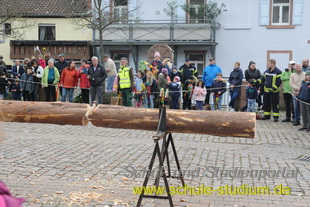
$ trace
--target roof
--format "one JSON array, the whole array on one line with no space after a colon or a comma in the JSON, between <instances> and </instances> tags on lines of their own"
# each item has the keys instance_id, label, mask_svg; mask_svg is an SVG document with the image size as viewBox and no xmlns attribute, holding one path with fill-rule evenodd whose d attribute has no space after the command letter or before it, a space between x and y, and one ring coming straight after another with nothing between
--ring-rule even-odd
<instances>
[{"instance_id":1,"label":"roof","mask_svg":"<svg viewBox=\"0 0 310 207\"><path fill-rule=\"evenodd\" d=\"M87 12L91 6L91 0L22 0L24 1L16 0L0 0L1 4L0 11L0 15L3 16L9 14L13 14L14 16L33 17L62 17L83 14L87 13Z\"/></svg>"}]
</instances>

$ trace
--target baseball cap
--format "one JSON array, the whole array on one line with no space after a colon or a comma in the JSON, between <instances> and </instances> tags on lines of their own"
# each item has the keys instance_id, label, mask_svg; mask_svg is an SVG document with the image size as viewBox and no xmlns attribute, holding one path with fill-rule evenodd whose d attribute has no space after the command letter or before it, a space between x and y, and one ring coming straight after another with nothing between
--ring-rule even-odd
<instances>
[{"instance_id":1,"label":"baseball cap","mask_svg":"<svg viewBox=\"0 0 310 207\"><path fill-rule=\"evenodd\" d=\"M192 60L189 58L185 58L185 62L188 62Z\"/></svg>"},{"instance_id":2,"label":"baseball cap","mask_svg":"<svg viewBox=\"0 0 310 207\"><path fill-rule=\"evenodd\" d=\"M66 56L62 53L61 53L57 56L59 57L63 57Z\"/></svg>"},{"instance_id":3,"label":"baseball cap","mask_svg":"<svg viewBox=\"0 0 310 207\"><path fill-rule=\"evenodd\" d=\"M295 61L291 60L292 61L289 61L290 66L291 64L295 64Z\"/></svg>"},{"instance_id":4,"label":"baseball cap","mask_svg":"<svg viewBox=\"0 0 310 207\"><path fill-rule=\"evenodd\" d=\"M216 59L214 57L210 57L209 60L210 61L214 61Z\"/></svg>"}]
</instances>

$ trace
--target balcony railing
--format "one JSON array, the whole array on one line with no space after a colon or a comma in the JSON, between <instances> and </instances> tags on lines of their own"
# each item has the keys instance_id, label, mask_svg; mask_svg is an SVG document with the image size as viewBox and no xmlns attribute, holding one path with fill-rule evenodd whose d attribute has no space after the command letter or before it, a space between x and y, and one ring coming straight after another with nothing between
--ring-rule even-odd
<instances>
[{"instance_id":1,"label":"balcony railing","mask_svg":"<svg viewBox=\"0 0 310 207\"><path fill-rule=\"evenodd\" d=\"M139 44L154 42L185 43L201 42L204 43L208 42L210 43L214 42L214 29L215 31L214 23L185 23L185 20L181 23L168 21L162 20L164 21L151 21L129 22L125 24L116 24L112 25L106 29L103 33L103 39L106 45L107 44L125 43L123 42ZM99 38L99 32L97 31L95 35L95 42L99 43L98 42Z\"/></svg>"},{"instance_id":2,"label":"balcony railing","mask_svg":"<svg viewBox=\"0 0 310 207\"><path fill-rule=\"evenodd\" d=\"M10 59L23 59L27 57L29 58L34 55L36 55L35 47L38 46L41 50L46 47L46 50L50 51L53 58L58 58L58 54L63 53L66 55L66 59L75 60L79 60L83 58L91 59L92 53L92 47L89 41L34 41L30 40L24 41L18 41L12 40L10 43Z\"/></svg>"}]
</instances>

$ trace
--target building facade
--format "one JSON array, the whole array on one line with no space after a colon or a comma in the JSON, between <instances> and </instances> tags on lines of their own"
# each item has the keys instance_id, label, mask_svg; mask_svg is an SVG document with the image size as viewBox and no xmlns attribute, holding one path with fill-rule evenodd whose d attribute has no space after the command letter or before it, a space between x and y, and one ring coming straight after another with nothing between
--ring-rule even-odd
<instances>
[{"instance_id":1,"label":"building facade","mask_svg":"<svg viewBox=\"0 0 310 207\"><path fill-rule=\"evenodd\" d=\"M104 43L104 52L110 55L114 61L118 64L122 56L128 57L130 66L137 69L139 60L151 61L155 50L160 50L162 58L169 57L173 61L175 65L179 67L183 64L186 57L189 57L199 70L199 75L201 75L204 68L208 61L208 57L214 56L216 41L215 36L216 24L210 23L196 19L191 19L181 7L177 7L177 11L178 17L175 21L171 21L171 18L163 11L167 6L167 1L161 0L156 1L156 4L152 1L133 0L127 1L128 0L120 1L115 0L107 2L113 6L112 12L120 16L123 11L134 10L134 14L131 21L118 23L111 26L106 29L103 35ZM95 48L95 53L99 54L99 34L96 30L93 44ZM178 0L177 5L185 5L190 0ZM197 3L205 1L191 1L191 3ZM173 51L171 56L169 51Z\"/></svg>"},{"instance_id":2,"label":"building facade","mask_svg":"<svg viewBox=\"0 0 310 207\"><path fill-rule=\"evenodd\" d=\"M217 64L222 67L223 73L226 78L232 69L235 62L240 62L243 70L247 69L249 61L256 61L257 67L264 71L266 67L268 59L273 58L277 60L277 66L283 70L291 59L299 62L310 55L310 41L309 28L310 14L306 8L310 8L310 1L300 0L240 0L236 1L226 0L213 0L214 2L225 3L227 11L222 13L216 20L219 24L214 25L207 23L192 20L186 12L179 7L185 3L196 4L206 3L208 1L198 0L180 0L176 1L178 18L174 23L169 22L170 17L165 14L164 9L167 5L167 1L160 0L155 2L137 0L123 1L121 6L116 5L121 1L111 0L115 10L119 15L121 10L139 7L135 17L140 21L135 22L113 25L104 32L104 51L108 54L118 63L120 56L128 56L132 67L137 68L137 60L150 60L151 53L149 52L154 44L167 44L174 52L173 63L179 67L183 64L186 57L190 57L199 70L201 76L203 68L208 64L208 57L215 56ZM98 33L95 32L94 39L95 52L98 52Z\"/></svg>"},{"instance_id":3,"label":"building facade","mask_svg":"<svg viewBox=\"0 0 310 207\"><path fill-rule=\"evenodd\" d=\"M34 47L38 46L41 51L45 49L51 52L51 57L58 58L58 53L64 53L67 59L79 60L82 58L90 58L92 54L92 48L91 44L93 37L92 30L87 28L77 29L73 23L72 18L67 18L69 7L63 4L63 1L57 0L47 2L34 0L27 0L23 1L19 1L16 5L19 9L15 11L20 11L19 15L16 19L4 24L10 28L19 28L22 21L27 22L27 25L32 25L27 28L22 29L23 35L19 38L12 38L14 32L20 32L17 30L6 30L7 35L0 35L0 54L4 56L4 60L7 65L14 65L13 61L17 59L22 60L27 57L28 58L37 54ZM85 7L80 7L82 8L76 12L86 12ZM74 7L70 9L77 9Z\"/></svg>"},{"instance_id":4,"label":"building facade","mask_svg":"<svg viewBox=\"0 0 310 207\"><path fill-rule=\"evenodd\" d=\"M217 39L216 54L217 62L223 69L224 75L228 76L230 72L233 68L234 62L239 61L243 70L247 68L250 61L256 62L258 68L263 72L266 68L268 59L273 58L277 60L277 67L283 71L287 66L290 60L301 63L302 59L306 58L310 58L310 32L309 28L310 22L310 14L307 9L310 8L310 1L304 0L240 0L236 1L224 0L218 0L218 2L224 2L227 6L228 11L221 14L217 20L221 25L221 29L217 30Z\"/></svg>"},{"instance_id":5,"label":"building facade","mask_svg":"<svg viewBox=\"0 0 310 207\"><path fill-rule=\"evenodd\" d=\"M133 0L106 0L102 1L110 7L111 15L123 15L127 11L134 10L133 14L128 20L111 25L104 31L103 36L104 53L108 54L118 64L122 56L128 57L130 66L138 70L140 60L150 61L155 50L160 50L162 57L170 57L176 66L180 67L184 62L185 57L189 57L198 69L201 76L203 69L207 66L209 57L215 56L217 64L222 68L224 76L228 76L233 67L234 62L241 62L241 69L246 69L250 61L256 61L257 67L264 71L268 58L276 58L278 67L283 70L290 59L300 63L303 58L308 58L310 53L310 38L309 29L310 13L306 11L310 6L310 1L302 0L240 0L236 1L224 0L212 0L219 3L225 3L227 11L222 13L216 20L217 23L205 21L191 16L182 9L181 5L189 4L194 5L192 9L197 9L196 5L207 2L207 0L176 0L176 12L178 16L174 21L164 11L167 6L167 1L161 0L156 1L156 5L153 1ZM29 0L23 2L18 1L17 5L24 11L23 17L24 21L33 22L34 26L26 30L22 39L11 39L0 35L0 52L4 57L4 61L9 65L16 59L33 56L35 45L51 51L53 57L57 57L60 52L65 53L68 59L78 60L82 58L90 58L93 54L99 56L99 32L89 28L77 29L72 20L66 17L68 7L62 5L64 1L56 0L50 5L43 1ZM75 12L86 12L88 6L94 6L94 0L90 1L80 0L81 2L86 3L86 7L74 7L82 9ZM75 5L80 1L72 1Z\"/></svg>"}]
</instances>

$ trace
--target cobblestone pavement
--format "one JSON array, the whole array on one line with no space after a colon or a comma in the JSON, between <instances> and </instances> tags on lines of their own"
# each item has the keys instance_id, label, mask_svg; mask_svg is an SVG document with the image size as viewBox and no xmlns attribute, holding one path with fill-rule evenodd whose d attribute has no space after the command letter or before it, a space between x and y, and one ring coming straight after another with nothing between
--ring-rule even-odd
<instances>
[{"instance_id":1,"label":"cobblestone pavement","mask_svg":"<svg viewBox=\"0 0 310 207\"><path fill-rule=\"evenodd\" d=\"M142 185L143 178L133 178L128 175L128 166L132 166L138 169L148 166L154 145L151 138L154 132L133 130L73 126L64 126L44 124L2 123L1 127L0 158L0 179L7 184L15 196L26 198L25 206L39 207L64 206L135 206L138 196L133 194L132 187ZM310 206L310 161L305 161L304 156L310 156L310 134L305 132L297 132L298 128L289 123L266 121L257 121L257 131L255 139L249 139L187 134L173 134L182 169L194 170L200 168L205 170L207 166L214 166L220 169L266 170L299 169L298 177L288 178L271 178L267 176L258 180L258 178L241 178L219 177L210 178L205 176L192 177L186 176L185 181L188 186L197 186L203 184L214 188L227 185L241 186L243 184L250 186L268 186L272 188L281 184L291 188L291 195L216 195L173 195L174 204L179 207L192 206L296 206ZM143 207L168 206L168 200L143 199ZM180 181L172 178L169 183L176 187L180 186ZM175 166L174 161L170 165Z\"/></svg>"}]
</instances>

